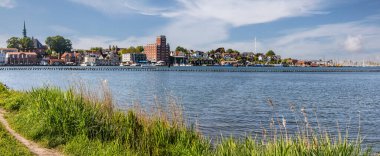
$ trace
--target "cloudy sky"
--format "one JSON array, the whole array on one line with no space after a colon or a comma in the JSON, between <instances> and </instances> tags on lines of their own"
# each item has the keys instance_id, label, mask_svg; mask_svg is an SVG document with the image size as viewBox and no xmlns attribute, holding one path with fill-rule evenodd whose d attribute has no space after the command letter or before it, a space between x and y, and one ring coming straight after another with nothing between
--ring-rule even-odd
<instances>
[{"instance_id":1,"label":"cloudy sky","mask_svg":"<svg viewBox=\"0 0 380 156\"><path fill-rule=\"evenodd\" d=\"M43 41L48 36L61 35L72 40L74 48L79 49L98 46L107 47L111 44L123 47L142 45L153 42L158 35L166 35L173 50L178 44L189 49L208 51L219 47L232 48L241 51L254 51L254 38L257 37L257 47L259 52L264 52L270 49L285 57L312 59L326 58L337 59L380 59L380 0L374 0L235 0L0 0L0 47L6 46L6 39L12 36L22 36L23 20L27 23L28 36L33 36Z\"/></svg>"}]
</instances>

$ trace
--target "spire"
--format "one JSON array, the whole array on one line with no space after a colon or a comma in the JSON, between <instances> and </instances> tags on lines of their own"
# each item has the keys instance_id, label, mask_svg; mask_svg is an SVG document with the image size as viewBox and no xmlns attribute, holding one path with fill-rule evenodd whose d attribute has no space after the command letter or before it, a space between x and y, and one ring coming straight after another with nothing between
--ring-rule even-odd
<instances>
[{"instance_id":1,"label":"spire","mask_svg":"<svg viewBox=\"0 0 380 156\"><path fill-rule=\"evenodd\" d=\"M24 20L24 26L23 33L23 37L27 37L27 34L25 22Z\"/></svg>"}]
</instances>

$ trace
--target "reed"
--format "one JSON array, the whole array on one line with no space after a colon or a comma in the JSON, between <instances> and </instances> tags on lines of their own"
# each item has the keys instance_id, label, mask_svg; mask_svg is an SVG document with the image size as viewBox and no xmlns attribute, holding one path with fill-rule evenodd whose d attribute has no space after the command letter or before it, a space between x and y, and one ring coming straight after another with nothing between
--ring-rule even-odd
<instances>
[{"instance_id":1,"label":"reed","mask_svg":"<svg viewBox=\"0 0 380 156\"><path fill-rule=\"evenodd\" d=\"M182 107L176 102L175 98L170 97L166 106L158 104L149 111L144 110L138 104L126 111L117 110L114 106L111 92L104 81L101 88L93 91L84 85L73 87L65 91L55 87L44 87L25 92L11 91L0 84L0 105L11 112L9 120L16 129L26 136L43 144L48 147L61 149L65 153L69 155L235 155L239 156L250 155L265 155L269 156L284 155L371 155L371 149L361 147L362 140L358 139L353 141L341 136L334 138L326 132L317 133L308 123L307 112L303 112L304 119L297 133L289 134L285 118L279 118L276 112L271 123L271 130L263 129L263 137L252 137L248 135L242 139L236 139L232 137L221 137L214 143L209 139L202 136L194 125L189 126L183 119ZM269 101L269 106L274 107L273 101Z\"/></svg>"}]
</instances>

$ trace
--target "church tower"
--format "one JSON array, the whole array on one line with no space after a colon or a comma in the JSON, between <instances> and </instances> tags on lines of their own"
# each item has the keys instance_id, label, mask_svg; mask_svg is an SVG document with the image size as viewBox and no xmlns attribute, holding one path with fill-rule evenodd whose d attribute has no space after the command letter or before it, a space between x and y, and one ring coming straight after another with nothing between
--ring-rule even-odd
<instances>
[{"instance_id":1,"label":"church tower","mask_svg":"<svg viewBox=\"0 0 380 156\"><path fill-rule=\"evenodd\" d=\"M27 34L25 22L24 20L24 26L23 33L23 37L27 37Z\"/></svg>"}]
</instances>

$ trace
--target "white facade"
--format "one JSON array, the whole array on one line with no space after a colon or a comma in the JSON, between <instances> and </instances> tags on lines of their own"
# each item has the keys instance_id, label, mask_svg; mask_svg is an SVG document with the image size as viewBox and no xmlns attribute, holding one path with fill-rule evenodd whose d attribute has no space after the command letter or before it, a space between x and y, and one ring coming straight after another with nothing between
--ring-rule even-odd
<instances>
[{"instance_id":1,"label":"white facade","mask_svg":"<svg viewBox=\"0 0 380 156\"><path fill-rule=\"evenodd\" d=\"M122 54L122 61L123 63L127 62L131 62L132 60L131 54L129 53L125 54Z\"/></svg>"},{"instance_id":2,"label":"white facade","mask_svg":"<svg viewBox=\"0 0 380 156\"><path fill-rule=\"evenodd\" d=\"M87 55L84 57L84 62L82 63L87 64L95 64L96 63L97 55L91 54Z\"/></svg>"}]
</instances>

